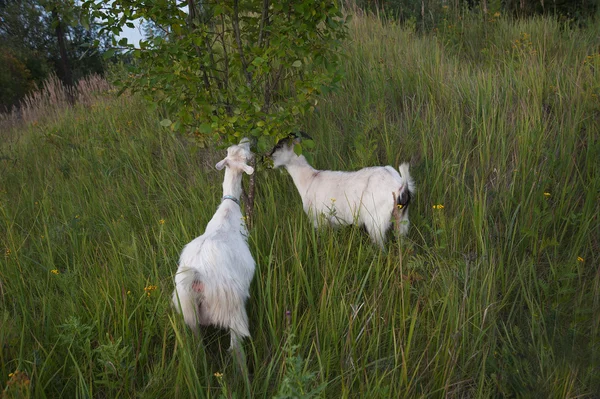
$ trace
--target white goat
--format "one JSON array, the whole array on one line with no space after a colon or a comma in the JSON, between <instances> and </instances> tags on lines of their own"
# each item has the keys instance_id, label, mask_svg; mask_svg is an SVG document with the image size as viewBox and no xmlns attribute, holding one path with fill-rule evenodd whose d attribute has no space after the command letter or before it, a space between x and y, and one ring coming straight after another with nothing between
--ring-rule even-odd
<instances>
[{"instance_id":1,"label":"white goat","mask_svg":"<svg viewBox=\"0 0 600 399\"><path fill-rule=\"evenodd\" d=\"M315 170L307 161L303 155L295 155L294 146L300 140L288 138L280 141L271 153L274 167L285 167L291 176L302 199L304 211L312 220L316 229L323 218L332 225L345 225L354 224L363 225L374 242L383 248L386 233L390 226L392 215L396 220L396 228L400 234L406 234L409 228L408 207L415 185L409 173L409 166L406 162L399 166L399 172L390 166L370 167L351 172L320 170Z\"/></svg>"},{"instance_id":2,"label":"white goat","mask_svg":"<svg viewBox=\"0 0 600 399\"><path fill-rule=\"evenodd\" d=\"M198 324L205 325L214 325L229 329L231 337L231 349L238 349L240 339L250 336L245 303L249 295L249 287L255 271L255 262L250 252L247 242L247 229L241 213L239 199L242 193L242 171L252 175L254 169L246 163L252 158L248 141L244 138L239 144L228 147L227 157L216 164L216 169L221 170L225 167L222 202L206 227L204 234L196 238L185 246L181 254L178 271L175 277L175 289L172 299L174 306L183 316L186 323L196 333Z\"/></svg>"}]
</instances>

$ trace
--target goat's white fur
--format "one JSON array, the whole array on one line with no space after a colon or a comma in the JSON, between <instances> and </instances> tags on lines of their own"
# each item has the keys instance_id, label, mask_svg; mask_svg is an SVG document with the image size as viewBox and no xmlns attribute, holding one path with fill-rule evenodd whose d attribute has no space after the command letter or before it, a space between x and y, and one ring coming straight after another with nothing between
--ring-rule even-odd
<instances>
[{"instance_id":1,"label":"goat's white fur","mask_svg":"<svg viewBox=\"0 0 600 399\"><path fill-rule=\"evenodd\" d=\"M231 349L237 349L241 338L250 336L245 304L249 296L249 289L255 270L255 263L247 243L247 231L238 200L242 193L242 171L252 175L254 169L246 163L252 158L248 141L244 139L240 144L229 147L227 151L227 157L215 165L218 170L226 168L223 184L223 194L224 198L206 228L204 234L196 238L186 245L181 254L177 273L174 279L176 287L172 299L174 306L183 316L186 323L196 333L198 325L214 325L229 329L231 337ZM225 196L233 196L238 202L225 198Z\"/></svg>"},{"instance_id":2,"label":"goat's white fur","mask_svg":"<svg viewBox=\"0 0 600 399\"><path fill-rule=\"evenodd\" d=\"M396 206L400 221L397 227L399 234L407 234L409 226L408 209L406 200L399 200L405 198L409 200L416 188L409 172L409 166L406 162L399 166L399 172L390 166L367 167L357 171L346 172L342 171L316 170L307 161L303 155L296 155L293 148L298 141L287 140L280 142L271 155L274 167L285 167L291 176L301 197L305 213L311 218L316 229L324 220L333 225L345 225L354 224L363 225L374 242L383 248L386 233L391 224L391 219Z\"/></svg>"}]
</instances>

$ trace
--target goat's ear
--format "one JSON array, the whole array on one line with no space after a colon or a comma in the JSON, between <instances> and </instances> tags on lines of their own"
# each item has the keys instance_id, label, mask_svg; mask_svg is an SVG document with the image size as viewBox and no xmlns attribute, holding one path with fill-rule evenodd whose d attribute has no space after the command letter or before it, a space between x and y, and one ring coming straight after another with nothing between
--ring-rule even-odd
<instances>
[{"instance_id":1,"label":"goat's ear","mask_svg":"<svg viewBox=\"0 0 600 399\"><path fill-rule=\"evenodd\" d=\"M216 164L215 166L217 170L222 170L226 165L227 167L228 162L227 157Z\"/></svg>"},{"instance_id":2,"label":"goat's ear","mask_svg":"<svg viewBox=\"0 0 600 399\"><path fill-rule=\"evenodd\" d=\"M248 165L246 165L244 164L242 168L246 174L251 175L254 173L254 168Z\"/></svg>"}]
</instances>

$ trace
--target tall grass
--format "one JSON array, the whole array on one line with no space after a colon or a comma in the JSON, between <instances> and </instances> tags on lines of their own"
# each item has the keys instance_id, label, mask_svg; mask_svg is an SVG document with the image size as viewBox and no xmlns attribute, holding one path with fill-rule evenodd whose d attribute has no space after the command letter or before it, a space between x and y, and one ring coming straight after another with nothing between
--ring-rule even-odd
<instances>
[{"instance_id":1,"label":"tall grass","mask_svg":"<svg viewBox=\"0 0 600 399\"><path fill-rule=\"evenodd\" d=\"M51 121L22 129L19 145L0 147L0 249L0 379L6 395L85 397L312 397L594 397L600 394L599 351L600 274L599 269L600 116L598 30L567 30L551 19L478 21L469 21L425 37L390 22L363 16L353 19L343 91L321 100L316 114L303 122L318 144L313 156L316 168L345 169L410 160L419 192L411 208L411 230L407 239L391 241L382 253L359 228L314 231L304 214L290 177L277 170L260 170L254 223L249 242L258 265L248 306L253 338L245 343L250 377L247 383L226 352L228 334L216 329L204 329L201 340L193 336L169 307L172 278L182 246L203 231L220 200L222 175L212 168L223 152L191 151L190 142L165 132L137 98L106 99L90 108L74 109Z\"/></svg>"},{"instance_id":2,"label":"tall grass","mask_svg":"<svg viewBox=\"0 0 600 399\"><path fill-rule=\"evenodd\" d=\"M40 89L25 96L18 106L7 113L0 113L0 139L7 140L9 133L13 133L24 125L41 123L62 118L65 111L74 103L89 107L99 100L99 94L111 89L110 83L100 75L93 74L80 79L74 87L66 87L56 75L52 75L43 85Z\"/></svg>"}]
</instances>

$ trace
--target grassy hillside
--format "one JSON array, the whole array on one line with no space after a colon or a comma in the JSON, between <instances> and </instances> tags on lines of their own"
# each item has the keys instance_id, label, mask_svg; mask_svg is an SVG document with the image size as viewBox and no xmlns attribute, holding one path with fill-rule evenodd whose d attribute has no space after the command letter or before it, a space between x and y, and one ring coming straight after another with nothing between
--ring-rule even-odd
<instances>
[{"instance_id":1,"label":"grassy hillside","mask_svg":"<svg viewBox=\"0 0 600 399\"><path fill-rule=\"evenodd\" d=\"M259 170L256 219L249 243L258 265L248 306L253 339L245 342L250 378L246 383L227 354L228 334L207 328L197 340L172 311L169 303L179 252L188 241L202 233L220 200L222 175L213 168L224 152L194 151L185 139L169 134L137 98L103 96L92 103L0 135L0 387L5 397L273 397L384 397L597 397L600 393L600 220L600 30L567 30L550 19L477 21L463 20L424 37L394 24L364 17L353 19L343 91L321 100L316 114L302 123L318 143L312 157L317 168L350 169L409 160L419 190L410 210L412 226L408 238L390 242L382 253L358 227L313 232L289 175L277 170Z\"/></svg>"}]
</instances>

